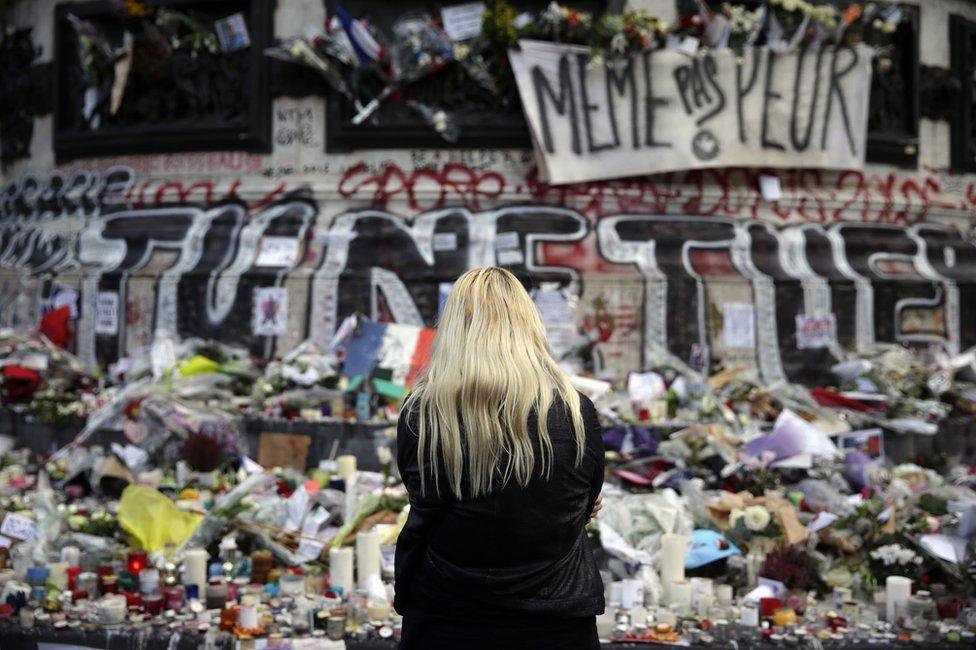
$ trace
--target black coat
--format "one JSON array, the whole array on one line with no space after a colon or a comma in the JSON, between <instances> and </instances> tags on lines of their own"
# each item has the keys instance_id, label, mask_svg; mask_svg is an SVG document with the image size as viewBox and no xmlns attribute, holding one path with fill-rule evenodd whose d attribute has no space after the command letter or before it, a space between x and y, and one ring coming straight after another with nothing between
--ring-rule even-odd
<instances>
[{"instance_id":1,"label":"black coat","mask_svg":"<svg viewBox=\"0 0 976 650\"><path fill-rule=\"evenodd\" d=\"M591 617L604 611L603 585L584 529L603 483L604 453L601 432L593 403L581 394L581 408L586 431L586 446L581 465L575 465L576 446L570 419L561 403L554 404L549 415L549 430L553 451L553 464L550 478L540 476L535 417L529 419L537 458L535 474L525 488L513 480L484 497L458 500L452 496L443 475L440 480L441 493L439 498L428 481L428 494L421 495L416 414L402 413L398 425L398 466L410 497L410 513L397 542L395 565L395 609L403 615L428 614L474 620L528 615L548 619Z\"/></svg>"}]
</instances>

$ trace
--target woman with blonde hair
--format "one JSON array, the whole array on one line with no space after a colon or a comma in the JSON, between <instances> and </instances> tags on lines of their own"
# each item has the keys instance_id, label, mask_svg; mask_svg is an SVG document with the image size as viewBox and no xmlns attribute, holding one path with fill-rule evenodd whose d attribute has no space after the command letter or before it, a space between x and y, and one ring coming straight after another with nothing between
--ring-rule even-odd
<instances>
[{"instance_id":1,"label":"woman with blonde hair","mask_svg":"<svg viewBox=\"0 0 976 650\"><path fill-rule=\"evenodd\" d=\"M410 511L396 548L395 609L404 616L400 650L551 649L585 650L599 647L594 617L604 610L603 587L584 528L597 505L603 478L603 446L595 408L588 398L577 393L550 353L543 324L532 300L514 275L504 269L488 267L468 271L455 282L441 317L429 364L402 408L398 425L398 466L410 496Z\"/></svg>"}]
</instances>

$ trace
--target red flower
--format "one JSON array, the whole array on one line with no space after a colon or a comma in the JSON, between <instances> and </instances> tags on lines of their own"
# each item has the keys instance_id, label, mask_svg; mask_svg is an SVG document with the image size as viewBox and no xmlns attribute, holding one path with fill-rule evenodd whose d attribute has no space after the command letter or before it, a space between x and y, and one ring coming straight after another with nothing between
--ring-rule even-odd
<instances>
[{"instance_id":1,"label":"red flower","mask_svg":"<svg viewBox=\"0 0 976 650\"><path fill-rule=\"evenodd\" d=\"M30 399L43 384L41 376L37 371L17 365L5 365L2 371L4 378L4 389L8 400L13 401Z\"/></svg>"},{"instance_id":2,"label":"red flower","mask_svg":"<svg viewBox=\"0 0 976 650\"><path fill-rule=\"evenodd\" d=\"M568 23L573 27L577 27L580 21L579 10L572 10L569 14L568 19Z\"/></svg>"}]
</instances>

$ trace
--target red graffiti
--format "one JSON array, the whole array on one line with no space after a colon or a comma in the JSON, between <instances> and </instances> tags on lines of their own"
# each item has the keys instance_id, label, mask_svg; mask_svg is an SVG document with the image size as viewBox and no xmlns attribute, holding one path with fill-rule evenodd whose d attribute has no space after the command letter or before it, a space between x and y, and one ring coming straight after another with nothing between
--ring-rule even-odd
<instances>
[{"instance_id":1,"label":"red graffiti","mask_svg":"<svg viewBox=\"0 0 976 650\"><path fill-rule=\"evenodd\" d=\"M484 203L498 200L506 189L506 182L501 173L494 171L479 171L461 163L448 163L439 168L425 167L405 171L395 164L388 164L378 171L372 171L365 162L360 162L347 169L338 185L339 194L346 200L366 196L373 208L385 208L392 199L403 199L412 210L428 210L444 207L448 201L459 201L464 205L476 210L481 209ZM426 201L421 200L421 196L430 196Z\"/></svg>"},{"instance_id":2,"label":"red graffiti","mask_svg":"<svg viewBox=\"0 0 976 650\"><path fill-rule=\"evenodd\" d=\"M219 191L217 181L205 180L186 183L179 181L155 181L147 180L130 188L124 199L135 209L165 205L175 205L192 204L208 207L219 201L237 201L245 204L249 212L259 211L281 198L287 191L287 183L282 181L254 201L246 202L240 197L239 192L243 183L239 179L231 182L226 191Z\"/></svg>"}]
</instances>

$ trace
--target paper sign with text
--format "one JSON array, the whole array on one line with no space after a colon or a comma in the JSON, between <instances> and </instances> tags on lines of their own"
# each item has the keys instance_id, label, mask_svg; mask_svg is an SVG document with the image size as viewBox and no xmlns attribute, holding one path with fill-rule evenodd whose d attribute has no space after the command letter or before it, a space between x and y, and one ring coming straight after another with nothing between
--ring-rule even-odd
<instances>
[{"instance_id":1,"label":"paper sign with text","mask_svg":"<svg viewBox=\"0 0 976 650\"><path fill-rule=\"evenodd\" d=\"M784 168L861 169L864 165L873 50L865 45L828 47L781 54L764 48L746 48L741 56L730 50L710 50L696 56L697 38L676 49L653 50L594 66L588 48L524 39L509 55L539 161L541 178L557 185L694 168L752 166Z\"/></svg>"},{"instance_id":2,"label":"paper sign with text","mask_svg":"<svg viewBox=\"0 0 976 650\"><path fill-rule=\"evenodd\" d=\"M795 319L796 323L796 332L797 348L802 349L815 349L827 347L835 343L837 338L836 329L836 316L832 314L817 315L797 314Z\"/></svg>"}]
</instances>

